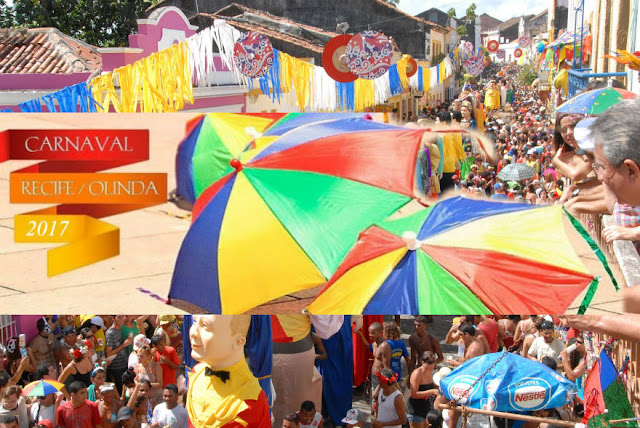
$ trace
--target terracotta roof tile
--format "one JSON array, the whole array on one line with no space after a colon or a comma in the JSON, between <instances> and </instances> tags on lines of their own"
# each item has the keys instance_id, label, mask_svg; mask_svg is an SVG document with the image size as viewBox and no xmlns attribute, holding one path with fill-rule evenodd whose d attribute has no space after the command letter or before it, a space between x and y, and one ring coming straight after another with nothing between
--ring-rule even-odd
<instances>
[{"instance_id":1,"label":"terracotta roof tile","mask_svg":"<svg viewBox=\"0 0 640 428\"><path fill-rule=\"evenodd\" d=\"M0 29L0 73L24 74L29 73L45 73L66 74L88 72L94 73L101 69L102 63L101 57L96 48L72 37L66 35L54 28L43 28L23 29Z\"/></svg>"}]
</instances>

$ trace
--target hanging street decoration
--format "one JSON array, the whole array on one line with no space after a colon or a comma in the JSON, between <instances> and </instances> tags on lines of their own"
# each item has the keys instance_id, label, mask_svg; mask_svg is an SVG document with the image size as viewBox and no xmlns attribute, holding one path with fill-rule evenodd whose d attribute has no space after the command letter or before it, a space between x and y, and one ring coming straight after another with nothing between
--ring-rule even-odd
<instances>
[{"instance_id":1,"label":"hanging street decoration","mask_svg":"<svg viewBox=\"0 0 640 428\"><path fill-rule=\"evenodd\" d=\"M389 40L384 34L374 31L364 31L357 34L348 42L345 53L348 61L347 63L351 72L362 79L371 80L384 75L390 67L393 54L393 49Z\"/></svg>"},{"instance_id":2,"label":"hanging street decoration","mask_svg":"<svg viewBox=\"0 0 640 428\"><path fill-rule=\"evenodd\" d=\"M267 73L273 64L274 60L274 51L270 41L266 36L254 31L243 33L234 45L233 56L235 65L241 72L244 75L251 78L262 77Z\"/></svg>"}]
</instances>

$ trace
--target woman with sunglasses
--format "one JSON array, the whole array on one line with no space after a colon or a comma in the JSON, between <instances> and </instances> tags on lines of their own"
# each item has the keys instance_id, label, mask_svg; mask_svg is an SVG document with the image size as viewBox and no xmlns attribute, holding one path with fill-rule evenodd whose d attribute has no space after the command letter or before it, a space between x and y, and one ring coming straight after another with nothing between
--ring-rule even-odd
<instances>
[{"instance_id":1,"label":"woman with sunglasses","mask_svg":"<svg viewBox=\"0 0 640 428\"><path fill-rule=\"evenodd\" d=\"M432 399L439 394L439 390L433 381L433 372L436 364L437 356L431 351L426 351L421 355L422 364L412 372L410 379L410 397L407 403L407 418L411 428L425 428L427 415L432 408Z\"/></svg>"}]
</instances>

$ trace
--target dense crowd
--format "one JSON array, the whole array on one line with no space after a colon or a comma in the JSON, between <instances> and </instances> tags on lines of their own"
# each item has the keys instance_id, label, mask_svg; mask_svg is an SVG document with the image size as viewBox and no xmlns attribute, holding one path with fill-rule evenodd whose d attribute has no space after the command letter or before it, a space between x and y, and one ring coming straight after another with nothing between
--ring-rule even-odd
<instances>
[{"instance_id":1,"label":"dense crowd","mask_svg":"<svg viewBox=\"0 0 640 428\"><path fill-rule=\"evenodd\" d=\"M1 350L2 364L0 375L0 425L15 428L44 427L76 428L157 427L188 428L188 416L182 404L185 391L185 383L182 350L181 320L174 316L126 316L63 315L38 318L36 324L37 334L27 345L25 335L21 334L9 338ZM37 381L45 381L40 385L33 385Z\"/></svg>"},{"instance_id":2,"label":"dense crowd","mask_svg":"<svg viewBox=\"0 0 640 428\"><path fill-rule=\"evenodd\" d=\"M424 119L417 119L418 126L434 127L445 126L467 129L478 133L444 133L424 143L430 153L422 152L418 163L420 172L419 187L427 196L436 197L445 192L452 191L474 197L506 200L535 205L561 204L571 215L590 214L612 214L616 224L606 228L603 233L606 243L618 239L633 241L640 252L640 203L634 202L637 198L620 196L625 192L616 185L615 176L606 168L611 162L596 162L594 128L609 127L622 134L616 142L603 132L599 143L607 146L604 152L612 153L613 157L638 162L636 143L630 136L636 135L629 120L637 110L638 100L624 101L608 110L596 124L585 114L553 114L554 106L551 94L536 86L523 86L516 83L522 67L502 64L493 65L487 78L464 86L458 98L450 103L442 104L432 111L424 110ZM621 83L593 80L584 90L591 90L608 86L621 87ZM499 173L509 165L510 178L513 170L524 170L524 175L505 180ZM523 168L516 165L525 165L531 168Z\"/></svg>"},{"instance_id":3,"label":"dense crowd","mask_svg":"<svg viewBox=\"0 0 640 428\"><path fill-rule=\"evenodd\" d=\"M465 361L490 353L506 351L515 353L548 366L576 384L578 393L568 405L563 408L531 412L534 416L570 421L580 421L583 415L584 379L588 363L587 352L593 353L593 346L585 347L585 335L576 329L563 327L563 320L546 315L538 316L525 316L485 317L465 315L454 318L446 337L436 337L428 331L432 317L418 316L414 318L414 330L408 339L409 349L401 338L401 332L396 321L379 322L375 320L356 332L373 353L373 362L370 367L368 384L372 395L372 427L393 426L398 428L408 423L412 428L421 428L446 425L450 428L460 427L462 423L456 413L437 409L449 401L441 395L440 380ZM466 426L489 427L489 417L476 415L468 418ZM343 421L349 425L359 425L366 420L362 411L355 411ZM445 360L440 343L458 345L457 356L449 355ZM403 378L402 358L405 362L407 376ZM525 423L526 428L538 427L538 423ZM504 426L505 421L498 421L498 426ZM363 330L369 334L366 338Z\"/></svg>"}]
</instances>

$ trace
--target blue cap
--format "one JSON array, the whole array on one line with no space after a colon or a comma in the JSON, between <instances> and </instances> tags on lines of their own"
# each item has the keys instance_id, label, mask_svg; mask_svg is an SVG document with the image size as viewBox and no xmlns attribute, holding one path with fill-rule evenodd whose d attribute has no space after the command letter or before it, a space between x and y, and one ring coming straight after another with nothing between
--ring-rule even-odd
<instances>
[{"instance_id":1,"label":"blue cap","mask_svg":"<svg viewBox=\"0 0 640 428\"><path fill-rule=\"evenodd\" d=\"M502 188L502 184L500 183L495 183L497 184L493 184L495 185L493 186L495 190L498 190Z\"/></svg>"}]
</instances>

